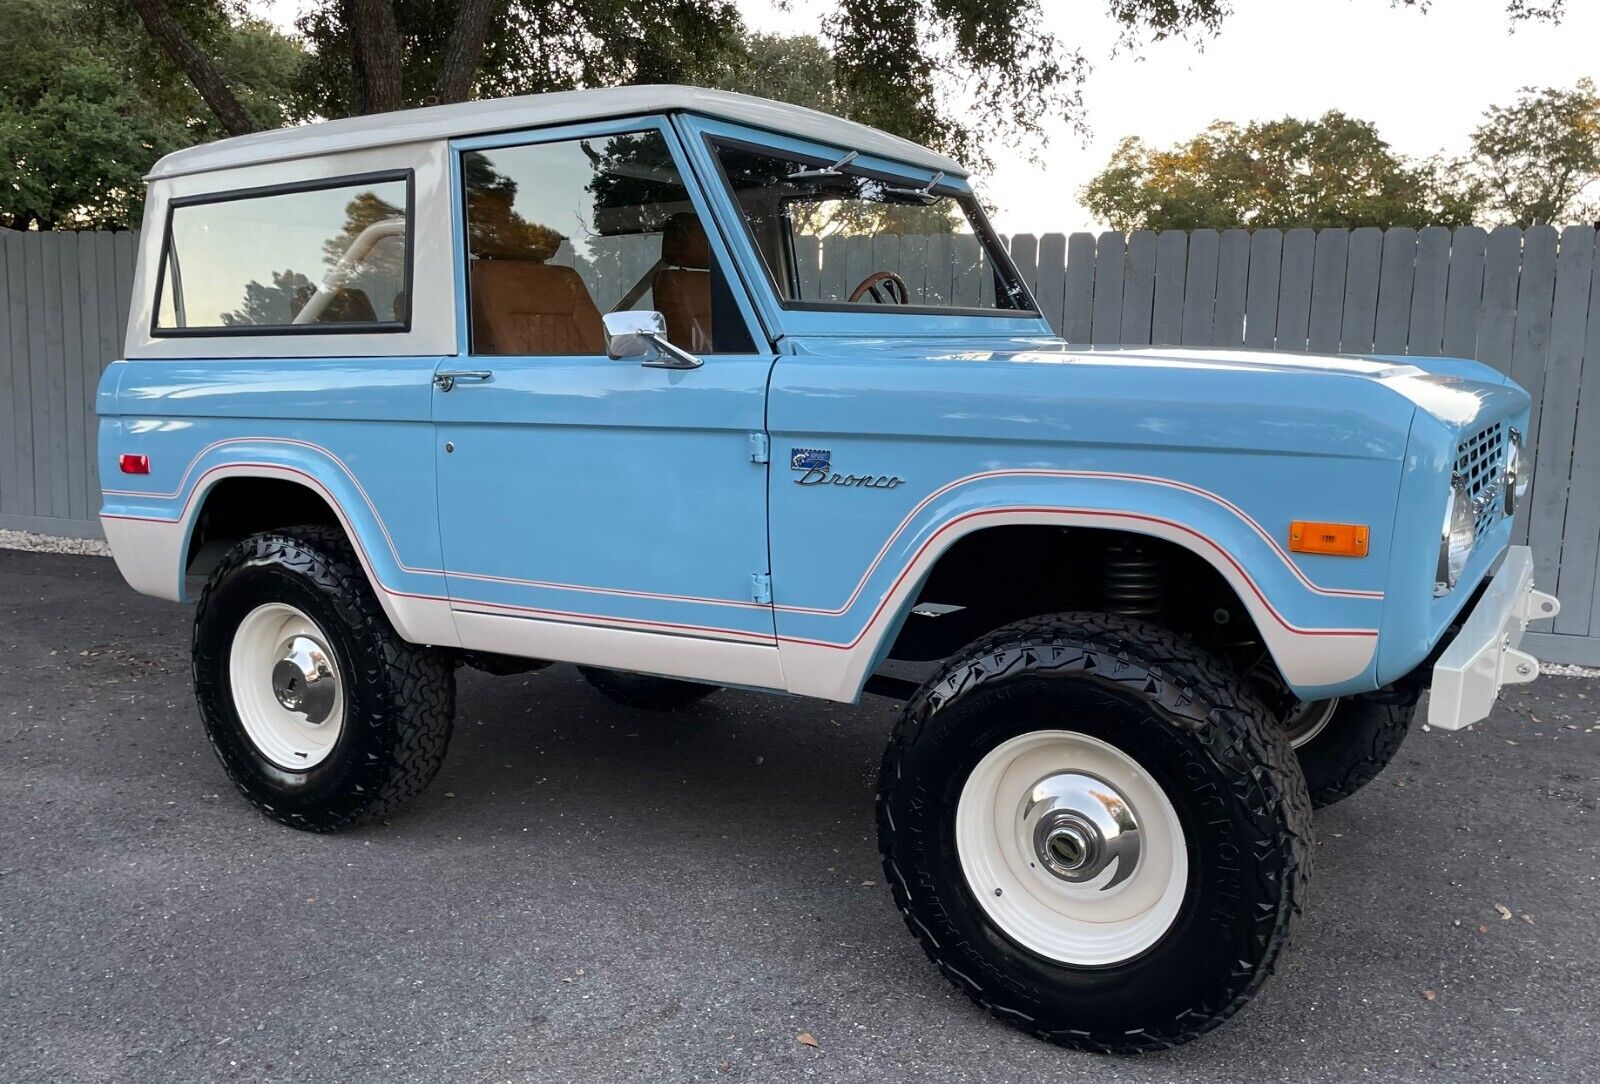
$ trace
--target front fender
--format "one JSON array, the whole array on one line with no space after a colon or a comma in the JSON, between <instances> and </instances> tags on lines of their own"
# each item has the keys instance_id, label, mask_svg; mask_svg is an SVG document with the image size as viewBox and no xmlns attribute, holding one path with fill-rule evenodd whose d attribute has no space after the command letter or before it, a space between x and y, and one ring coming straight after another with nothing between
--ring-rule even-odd
<instances>
[{"instance_id":1,"label":"front fender","mask_svg":"<svg viewBox=\"0 0 1600 1084\"><path fill-rule=\"evenodd\" d=\"M1289 684L1305 696L1369 686L1382 610L1381 559L1372 562L1373 584L1352 586L1348 574L1338 587L1317 581L1283 546L1287 522L1265 525L1231 498L1187 480L1127 471L1003 466L950 480L914 503L843 598L800 601L781 596L776 607L784 669L793 691L835 699L853 699L889 647L932 567L958 540L976 531L1005 525L1046 525L1113 529L1164 539L1191 551L1212 566L1240 597ZM1387 537L1387 523L1374 525L1374 539Z\"/></svg>"}]
</instances>

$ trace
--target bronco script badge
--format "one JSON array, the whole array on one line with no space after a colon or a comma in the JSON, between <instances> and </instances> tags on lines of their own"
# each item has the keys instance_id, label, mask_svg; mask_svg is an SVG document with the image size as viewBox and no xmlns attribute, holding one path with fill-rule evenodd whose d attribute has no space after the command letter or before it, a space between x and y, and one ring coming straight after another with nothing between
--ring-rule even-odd
<instances>
[{"instance_id":1,"label":"bronco script badge","mask_svg":"<svg viewBox=\"0 0 1600 1084\"><path fill-rule=\"evenodd\" d=\"M865 488L892 489L904 484L906 480L898 476L839 474L831 471L831 451L822 449L794 448L791 452L791 469L802 474L795 480L796 484L804 486L832 485Z\"/></svg>"}]
</instances>

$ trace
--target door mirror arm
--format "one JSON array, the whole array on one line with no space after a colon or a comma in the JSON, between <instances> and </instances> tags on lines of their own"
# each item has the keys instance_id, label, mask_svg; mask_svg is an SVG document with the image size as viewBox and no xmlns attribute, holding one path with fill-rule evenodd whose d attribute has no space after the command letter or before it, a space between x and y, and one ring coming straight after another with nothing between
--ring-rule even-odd
<instances>
[{"instance_id":1,"label":"door mirror arm","mask_svg":"<svg viewBox=\"0 0 1600 1084\"><path fill-rule=\"evenodd\" d=\"M643 366L672 369L694 369L704 365L703 359L671 343L667 338L665 317L656 311L624 310L605 314L602 318L605 330L607 355L619 361L637 357Z\"/></svg>"}]
</instances>

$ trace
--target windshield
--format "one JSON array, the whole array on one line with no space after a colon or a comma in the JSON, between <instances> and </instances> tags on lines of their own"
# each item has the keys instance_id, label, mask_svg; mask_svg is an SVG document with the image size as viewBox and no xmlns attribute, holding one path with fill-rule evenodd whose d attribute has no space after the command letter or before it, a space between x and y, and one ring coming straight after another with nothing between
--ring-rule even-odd
<instances>
[{"instance_id":1,"label":"windshield","mask_svg":"<svg viewBox=\"0 0 1600 1084\"><path fill-rule=\"evenodd\" d=\"M790 307L840 309L875 306L983 313L1033 311L1033 303L971 196L941 188L937 176L931 185L857 169L852 153L833 163L735 144L718 144L715 152L779 297Z\"/></svg>"}]
</instances>

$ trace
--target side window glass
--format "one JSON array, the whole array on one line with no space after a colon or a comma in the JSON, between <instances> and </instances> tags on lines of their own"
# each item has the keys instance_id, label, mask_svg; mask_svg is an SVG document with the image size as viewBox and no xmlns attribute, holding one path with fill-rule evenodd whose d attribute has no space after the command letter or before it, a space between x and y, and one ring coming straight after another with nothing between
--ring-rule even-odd
<instances>
[{"instance_id":1,"label":"side window glass","mask_svg":"<svg viewBox=\"0 0 1600 1084\"><path fill-rule=\"evenodd\" d=\"M601 313L630 309L657 310L665 317L670 341L696 354L753 350L753 345L714 262L706 233L667 144L660 132L649 131L468 152L462 156L468 242L468 285L473 353L484 355L592 355L606 352Z\"/></svg>"},{"instance_id":2,"label":"side window glass","mask_svg":"<svg viewBox=\"0 0 1600 1084\"><path fill-rule=\"evenodd\" d=\"M408 324L407 277L409 183L404 177L358 183L334 183L285 191L234 194L173 202L161 270L155 333L199 333L363 330L401 330Z\"/></svg>"}]
</instances>

